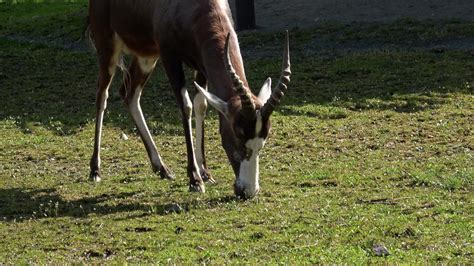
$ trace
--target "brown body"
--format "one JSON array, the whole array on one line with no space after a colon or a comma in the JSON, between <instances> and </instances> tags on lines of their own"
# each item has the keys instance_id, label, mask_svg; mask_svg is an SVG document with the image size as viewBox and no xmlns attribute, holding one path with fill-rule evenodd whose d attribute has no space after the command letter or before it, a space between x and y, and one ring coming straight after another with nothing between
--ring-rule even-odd
<instances>
[{"instance_id":1,"label":"brown body","mask_svg":"<svg viewBox=\"0 0 474 266\"><path fill-rule=\"evenodd\" d=\"M130 53L143 57L150 57L159 58L162 54L175 56L207 77L210 73L210 86L217 88L230 87L231 82L226 73L224 65L223 56L226 34L232 33L231 40L236 48L231 50L231 57L232 63L242 81L248 86L236 37L228 12L219 2L226 3L226 1L208 0L136 0L132 1L116 0L102 0L100 1L91 1L89 15L94 42L98 51L109 50L115 34L121 39ZM226 90L218 90L216 95L227 101L231 95L220 95Z\"/></svg>"},{"instance_id":2,"label":"brown body","mask_svg":"<svg viewBox=\"0 0 474 266\"><path fill-rule=\"evenodd\" d=\"M187 64L196 70L196 82L201 87L209 87L219 99L226 103L227 113L220 110L220 130L223 137L223 144L237 177L239 176L239 156L235 156L237 152L245 153L245 141L255 137L256 115L247 115L260 109L263 104L259 98L251 93L247 82L237 39L226 0L89 0L89 17L91 34L97 51L99 64L99 77L98 81L96 131L94 151L91 161L91 179L100 181L100 143L102 123L109 87L122 52L132 54L133 58L120 92L136 124L149 156L153 167L164 178L173 178L172 174L161 159L144 120L139 101L142 90L158 59L162 62L175 94L178 106L182 114L188 154L188 174L191 190L204 191L203 179L212 179L206 165L204 153L204 133L203 120L206 110L208 93L199 90L194 100L196 116L198 140L194 148L191 127L192 103L186 88L183 64ZM269 115L263 118L264 127L256 133L265 139L269 130ZM233 70L241 85L239 94L235 88L236 81L229 73L229 65ZM229 64L225 62L226 39L229 33L227 46L229 54ZM273 97L278 101L281 94ZM245 105L253 107L251 112Z\"/></svg>"}]
</instances>

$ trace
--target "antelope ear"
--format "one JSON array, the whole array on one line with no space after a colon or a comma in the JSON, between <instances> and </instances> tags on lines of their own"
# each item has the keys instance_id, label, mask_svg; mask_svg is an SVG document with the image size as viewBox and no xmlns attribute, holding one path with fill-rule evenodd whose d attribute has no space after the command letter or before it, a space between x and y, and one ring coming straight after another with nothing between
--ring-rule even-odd
<instances>
[{"instance_id":1,"label":"antelope ear","mask_svg":"<svg viewBox=\"0 0 474 266\"><path fill-rule=\"evenodd\" d=\"M218 97L210 93L195 82L194 83L194 84L198 91L203 94L211 106L212 106L221 113L228 119L229 115L229 112L228 103L222 100Z\"/></svg>"},{"instance_id":2,"label":"antelope ear","mask_svg":"<svg viewBox=\"0 0 474 266\"><path fill-rule=\"evenodd\" d=\"M270 97L272 92L271 86L272 80L271 82L271 78L267 78L267 79L260 90L258 97L262 104L264 105Z\"/></svg>"}]
</instances>

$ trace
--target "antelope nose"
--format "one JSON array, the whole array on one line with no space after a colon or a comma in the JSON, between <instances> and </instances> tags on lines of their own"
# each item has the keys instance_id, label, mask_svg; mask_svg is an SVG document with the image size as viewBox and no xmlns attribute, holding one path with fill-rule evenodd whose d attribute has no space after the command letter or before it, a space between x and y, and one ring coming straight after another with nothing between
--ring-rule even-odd
<instances>
[{"instance_id":1,"label":"antelope nose","mask_svg":"<svg viewBox=\"0 0 474 266\"><path fill-rule=\"evenodd\" d=\"M244 186L240 186L236 184L234 186L234 192L237 198L239 198L245 200L251 199L255 197L259 192L259 188L252 188Z\"/></svg>"}]
</instances>

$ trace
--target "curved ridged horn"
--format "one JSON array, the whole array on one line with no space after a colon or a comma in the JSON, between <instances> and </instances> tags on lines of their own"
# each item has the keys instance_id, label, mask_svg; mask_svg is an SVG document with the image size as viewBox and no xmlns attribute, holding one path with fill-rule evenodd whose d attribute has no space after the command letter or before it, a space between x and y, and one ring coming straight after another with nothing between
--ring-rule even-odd
<instances>
[{"instance_id":1,"label":"curved ridged horn","mask_svg":"<svg viewBox=\"0 0 474 266\"><path fill-rule=\"evenodd\" d=\"M225 46L225 66L228 73L232 81L233 85L233 89L235 89L241 100L242 108L241 112L248 118L254 118L256 114L256 107L254 102L252 98L250 90L246 88L240 78L236 73L234 68L231 63L229 47L230 43L230 32L227 36Z\"/></svg>"},{"instance_id":2,"label":"curved ridged horn","mask_svg":"<svg viewBox=\"0 0 474 266\"><path fill-rule=\"evenodd\" d=\"M289 34L286 30L286 40L284 49L282 69L281 75L278 83L274 89L271 96L261 109L261 113L263 118L268 118L274 110L279 104L281 99L284 95L290 82L290 77L291 73L290 66L289 43Z\"/></svg>"}]
</instances>

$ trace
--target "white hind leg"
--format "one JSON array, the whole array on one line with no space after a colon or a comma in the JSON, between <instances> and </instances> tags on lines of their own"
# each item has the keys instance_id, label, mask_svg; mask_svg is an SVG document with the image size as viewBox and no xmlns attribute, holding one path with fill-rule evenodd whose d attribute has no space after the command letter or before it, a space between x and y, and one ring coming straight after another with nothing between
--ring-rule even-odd
<instances>
[{"instance_id":1,"label":"white hind leg","mask_svg":"<svg viewBox=\"0 0 474 266\"><path fill-rule=\"evenodd\" d=\"M94 147L93 154L90 163L90 172L89 179L92 181L97 182L101 181L101 175L100 166L101 162L100 155L101 139L104 113L107 105L108 91L115 72L116 67L120 53L120 49L115 44L112 48L108 47L98 50L99 60L99 73L96 97L96 111Z\"/></svg>"},{"instance_id":2,"label":"white hind leg","mask_svg":"<svg viewBox=\"0 0 474 266\"><path fill-rule=\"evenodd\" d=\"M135 57L130 66L121 90L126 92L124 98L125 102L138 130L147 152L152 165L153 170L160 173L161 178L172 179L175 177L174 176L164 163L157 149L147 125L140 104L140 99L144 86L155 66L157 59L155 58L145 58Z\"/></svg>"}]
</instances>

